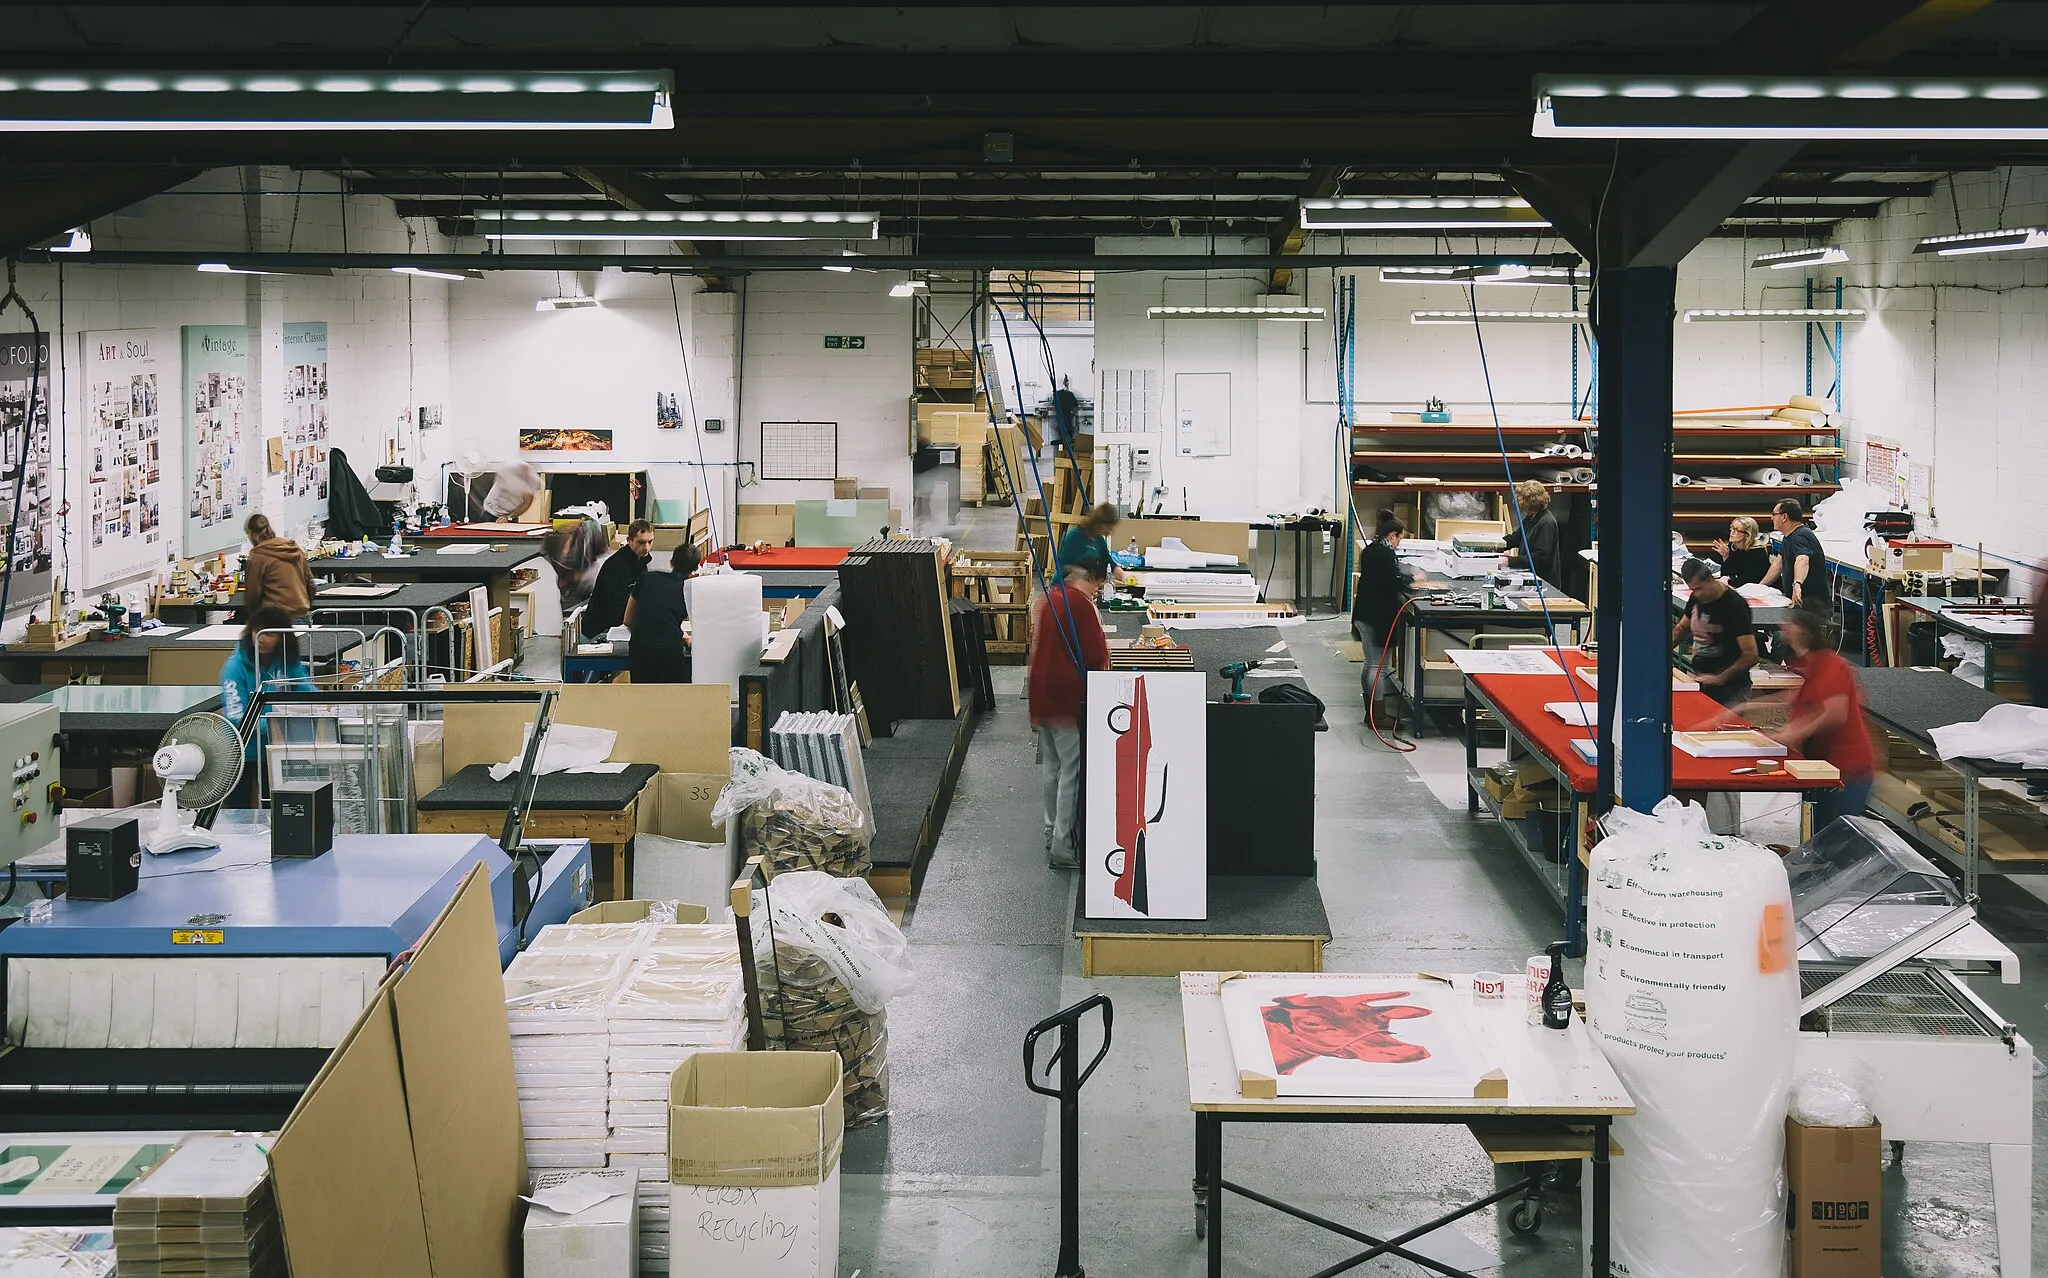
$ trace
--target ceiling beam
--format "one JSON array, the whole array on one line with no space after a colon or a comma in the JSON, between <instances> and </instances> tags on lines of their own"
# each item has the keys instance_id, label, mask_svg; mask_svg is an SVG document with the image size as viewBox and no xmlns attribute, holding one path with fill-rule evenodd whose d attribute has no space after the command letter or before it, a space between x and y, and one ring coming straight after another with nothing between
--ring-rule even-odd
<instances>
[{"instance_id":1,"label":"ceiling beam","mask_svg":"<svg viewBox=\"0 0 2048 1278\"><path fill-rule=\"evenodd\" d=\"M656 185L637 173L626 169L574 167L567 174L625 210L644 211L670 209L676 206L669 196Z\"/></svg>"},{"instance_id":2,"label":"ceiling beam","mask_svg":"<svg viewBox=\"0 0 2048 1278\"><path fill-rule=\"evenodd\" d=\"M116 171L102 171L31 179L11 178L0 181L0 257L92 222L198 177L201 170L177 167L154 167Z\"/></svg>"},{"instance_id":3,"label":"ceiling beam","mask_svg":"<svg viewBox=\"0 0 2048 1278\"><path fill-rule=\"evenodd\" d=\"M848 262L842 255L750 253L715 262L649 253L485 253L222 252L217 250L110 250L72 257L35 249L21 254L23 262L64 262L77 267L191 267L215 261L236 269L317 268L379 272L403 265L439 270L522 271L667 271L695 274L720 274L768 271L814 271ZM997 252L919 253L863 255L861 270L1004 269L1155 271L1268 271L1276 267L1368 267L1458 264L1487 265L1507 263L1572 266L1580 260L1572 254L1319 253L1289 258L1268 254L1149 253L1128 255L1073 251L1043 254L1036 260L1013 261Z\"/></svg>"},{"instance_id":4,"label":"ceiling beam","mask_svg":"<svg viewBox=\"0 0 2048 1278\"><path fill-rule=\"evenodd\" d=\"M1731 73L1809 73L1874 69L1925 45L1959 22L1988 7L1995 0L1778 0L1761 11L1705 59L1708 71Z\"/></svg>"}]
</instances>

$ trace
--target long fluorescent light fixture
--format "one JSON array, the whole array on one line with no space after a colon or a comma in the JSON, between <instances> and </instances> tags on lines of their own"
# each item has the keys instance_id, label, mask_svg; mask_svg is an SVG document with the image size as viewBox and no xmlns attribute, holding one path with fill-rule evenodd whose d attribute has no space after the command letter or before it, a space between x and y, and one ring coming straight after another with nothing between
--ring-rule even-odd
<instances>
[{"instance_id":1,"label":"long fluorescent light fixture","mask_svg":"<svg viewBox=\"0 0 2048 1278\"><path fill-rule=\"evenodd\" d=\"M1867 318L1867 310L1851 308L1733 308L1729 309L1697 309L1684 312L1683 319L1685 323L1704 322L1754 322L1759 321L1834 322L1852 322Z\"/></svg>"},{"instance_id":2,"label":"long fluorescent light fixture","mask_svg":"<svg viewBox=\"0 0 2048 1278\"><path fill-rule=\"evenodd\" d=\"M1153 306L1148 308L1148 317L1154 319L1252 319L1304 323L1321 321L1327 318L1327 312L1322 306Z\"/></svg>"},{"instance_id":3,"label":"long fluorescent light fixture","mask_svg":"<svg viewBox=\"0 0 2048 1278\"><path fill-rule=\"evenodd\" d=\"M1542 230L1550 227L1550 222L1519 198L1483 196L1397 197L1302 199L1299 210L1302 228L1308 231L1341 230Z\"/></svg>"},{"instance_id":4,"label":"long fluorescent light fixture","mask_svg":"<svg viewBox=\"0 0 2048 1278\"><path fill-rule=\"evenodd\" d=\"M893 298L909 298L927 289L927 282L919 279L911 279L906 281L895 283L890 289L888 295Z\"/></svg>"},{"instance_id":5,"label":"long fluorescent light fixture","mask_svg":"<svg viewBox=\"0 0 2048 1278\"><path fill-rule=\"evenodd\" d=\"M395 266L390 269L396 273L449 281L464 281L479 280L483 278L482 272L463 269L425 268L414 266Z\"/></svg>"},{"instance_id":6,"label":"long fluorescent light fixture","mask_svg":"<svg viewBox=\"0 0 2048 1278\"><path fill-rule=\"evenodd\" d=\"M1583 324L1588 321L1587 313L1575 311L1496 311L1481 310L1476 312L1479 321L1488 323ZM1469 310L1419 310L1411 313L1411 324L1422 325L1472 324L1475 312Z\"/></svg>"},{"instance_id":7,"label":"long fluorescent light fixture","mask_svg":"<svg viewBox=\"0 0 2048 1278\"><path fill-rule=\"evenodd\" d=\"M672 75L667 71L553 72L382 71L279 72L100 72L54 71L0 74L0 132L44 132L430 130L672 130Z\"/></svg>"},{"instance_id":8,"label":"long fluorescent light fixture","mask_svg":"<svg viewBox=\"0 0 2048 1278\"><path fill-rule=\"evenodd\" d=\"M89 232L82 226L65 232L59 242L50 244L49 251L55 253L88 253L92 251L93 242Z\"/></svg>"},{"instance_id":9,"label":"long fluorescent light fixture","mask_svg":"<svg viewBox=\"0 0 2048 1278\"><path fill-rule=\"evenodd\" d=\"M1381 283L1504 284L1527 286L1561 286L1576 282L1590 284L1590 274L1585 270L1560 267L1505 264L1501 266L1417 267L1382 267L1379 276Z\"/></svg>"},{"instance_id":10,"label":"long fluorescent light fixture","mask_svg":"<svg viewBox=\"0 0 2048 1278\"><path fill-rule=\"evenodd\" d=\"M1772 252L1760 254L1752 260L1751 268L1789 269L1849 261L1847 250L1839 246L1829 245Z\"/></svg>"},{"instance_id":11,"label":"long fluorescent light fixture","mask_svg":"<svg viewBox=\"0 0 2048 1278\"><path fill-rule=\"evenodd\" d=\"M1898 79L1882 77L1812 77L1586 76L1538 75L1534 80L1535 111L1532 132L1536 137L1786 139L2048 140L2048 81L2005 78Z\"/></svg>"},{"instance_id":12,"label":"long fluorescent light fixture","mask_svg":"<svg viewBox=\"0 0 2048 1278\"><path fill-rule=\"evenodd\" d=\"M599 299L586 296L562 296L551 298L544 298L537 301L534 308L538 312L587 309L600 307Z\"/></svg>"},{"instance_id":13,"label":"long fluorescent light fixture","mask_svg":"<svg viewBox=\"0 0 2048 1278\"><path fill-rule=\"evenodd\" d=\"M1934 254L1947 257L2026 250L2048 246L2048 228L2028 227L1925 237L1913 249L1914 254Z\"/></svg>"},{"instance_id":14,"label":"long fluorescent light fixture","mask_svg":"<svg viewBox=\"0 0 2048 1278\"><path fill-rule=\"evenodd\" d=\"M585 240L722 240L737 241L826 240L868 241L879 238L879 215L869 212L761 210L588 211L480 210L473 215L477 234L498 241L535 240L562 241Z\"/></svg>"},{"instance_id":15,"label":"long fluorescent light fixture","mask_svg":"<svg viewBox=\"0 0 2048 1278\"><path fill-rule=\"evenodd\" d=\"M202 273L233 275L331 277L336 273L331 267L300 267L276 266L264 268L238 267L223 263L202 263L195 268Z\"/></svg>"}]
</instances>

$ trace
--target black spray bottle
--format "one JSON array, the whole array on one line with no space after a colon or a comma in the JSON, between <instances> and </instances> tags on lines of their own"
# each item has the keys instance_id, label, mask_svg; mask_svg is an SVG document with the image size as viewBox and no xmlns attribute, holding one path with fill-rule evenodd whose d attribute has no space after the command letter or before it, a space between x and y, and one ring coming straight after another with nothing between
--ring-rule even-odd
<instances>
[{"instance_id":1,"label":"black spray bottle","mask_svg":"<svg viewBox=\"0 0 2048 1278\"><path fill-rule=\"evenodd\" d=\"M1571 989L1564 975L1564 958L1567 942L1558 942L1545 947L1550 959L1550 970L1541 998L1543 1027L1561 1031L1569 1028L1574 1008Z\"/></svg>"}]
</instances>

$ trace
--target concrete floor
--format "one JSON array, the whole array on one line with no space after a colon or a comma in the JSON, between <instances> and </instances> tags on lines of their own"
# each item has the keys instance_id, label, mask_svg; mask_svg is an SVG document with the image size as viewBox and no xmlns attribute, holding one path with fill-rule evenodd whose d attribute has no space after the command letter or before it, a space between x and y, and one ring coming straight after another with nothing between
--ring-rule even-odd
<instances>
[{"instance_id":1,"label":"concrete floor","mask_svg":"<svg viewBox=\"0 0 2048 1278\"><path fill-rule=\"evenodd\" d=\"M1193 1125L1186 1103L1176 984L1161 978L1082 979L1070 924L1075 877L1044 865L1030 733L1018 696L1022 671L997 670L998 712L978 725L942 839L907 927L921 983L890 1007L893 1115L884 1125L848 1134L840 1274L895 1278L1045 1278L1057 1253L1058 1146L1052 1104L1025 1091L1019 1050L1027 1027L1058 1008L1099 991L1115 1001L1115 1043L1082 1102L1083 1262L1093 1276L1201 1274L1190 1192ZM1317 828L1321 883L1336 936L1326 955L1329 970L1510 969L1561 933L1557 911L1495 830L1442 807L1400 757L1383 750L1356 721L1357 669L1334 650L1344 631L1338 622L1305 625L1290 641L1311 684L1331 705L1331 731L1319 739ZM1495 1173L1461 1129L1279 1126L1231 1129L1224 1154L1232 1178L1365 1229L1388 1233L1492 1188ZM1889 1278L1958 1278L1996 1273L1987 1162L1980 1147L1915 1145L1887 1187ZM1351 1253L1347 1244L1245 1201L1226 1204L1226 1271L1233 1275L1304 1275ZM1498 1272L1529 1278L1563 1278L1581 1267L1575 1210L1553 1212L1536 1240L1510 1237L1490 1210L1463 1223L1468 1237L1505 1258ZM1979 990L2036 1042L2048 1042L2040 976L2017 988L1981 981ZM2038 909L1994 917L2007 938L2042 935ZM1353 1273L1421 1273L1402 1261L1377 1261ZM2018 944L2030 974L2048 957L2048 945ZM2037 1257L2048 1258L2048 1230L2037 1225Z\"/></svg>"}]
</instances>

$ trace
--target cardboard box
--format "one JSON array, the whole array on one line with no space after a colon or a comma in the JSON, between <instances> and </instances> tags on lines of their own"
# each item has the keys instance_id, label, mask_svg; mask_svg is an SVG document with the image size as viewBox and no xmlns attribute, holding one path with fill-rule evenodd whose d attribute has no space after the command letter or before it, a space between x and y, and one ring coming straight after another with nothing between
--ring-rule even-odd
<instances>
[{"instance_id":1,"label":"cardboard box","mask_svg":"<svg viewBox=\"0 0 2048 1278\"><path fill-rule=\"evenodd\" d=\"M721 774L664 772L656 775L642 792L638 812L638 832L698 843L725 843L725 833L711 822L710 811L730 777Z\"/></svg>"},{"instance_id":2,"label":"cardboard box","mask_svg":"<svg viewBox=\"0 0 2048 1278\"><path fill-rule=\"evenodd\" d=\"M844 1128L840 1058L834 1053L699 1052L677 1069L670 1084L671 1272L716 1274L724 1278L830 1278L838 1273L839 1157Z\"/></svg>"},{"instance_id":3,"label":"cardboard box","mask_svg":"<svg viewBox=\"0 0 2048 1278\"><path fill-rule=\"evenodd\" d=\"M634 923L646 919L655 902L649 900L634 899L600 902L572 914L567 921L572 924ZM675 921L684 924L708 922L708 909L704 906L678 901L670 903L674 906Z\"/></svg>"},{"instance_id":4,"label":"cardboard box","mask_svg":"<svg viewBox=\"0 0 2048 1278\"><path fill-rule=\"evenodd\" d=\"M1881 1278L1882 1165L1883 1133L1878 1124L1857 1128L1810 1127L1788 1117L1786 1125L1787 1170L1791 1193L1791 1278Z\"/></svg>"},{"instance_id":5,"label":"cardboard box","mask_svg":"<svg viewBox=\"0 0 2048 1278\"><path fill-rule=\"evenodd\" d=\"M529 1208L523 1230L525 1278L587 1278L590 1274L631 1278L638 1273L640 1252L637 1198L639 1173L635 1168L537 1173L532 1197L543 1198L556 1187L583 1188L578 1182L593 1182L589 1188L610 1192L613 1196L566 1215L537 1204Z\"/></svg>"},{"instance_id":6,"label":"cardboard box","mask_svg":"<svg viewBox=\"0 0 2048 1278\"><path fill-rule=\"evenodd\" d=\"M834 499L847 500L855 499L858 494L859 481L857 477L841 476L834 479Z\"/></svg>"}]
</instances>

